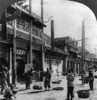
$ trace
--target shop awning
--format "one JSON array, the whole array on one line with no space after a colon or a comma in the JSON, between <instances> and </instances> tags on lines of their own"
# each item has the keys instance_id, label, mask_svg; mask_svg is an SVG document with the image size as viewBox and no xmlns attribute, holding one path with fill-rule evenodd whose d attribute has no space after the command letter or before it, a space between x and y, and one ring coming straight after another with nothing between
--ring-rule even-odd
<instances>
[{"instance_id":1,"label":"shop awning","mask_svg":"<svg viewBox=\"0 0 97 100\"><path fill-rule=\"evenodd\" d=\"M46 57L51 57L55 59L63 59L65 57L63 56L68 56L69 54L69 53L57 48L54 48L52 51L51 47L45 47L45 51Z\"/></svg>"}]
</instances>

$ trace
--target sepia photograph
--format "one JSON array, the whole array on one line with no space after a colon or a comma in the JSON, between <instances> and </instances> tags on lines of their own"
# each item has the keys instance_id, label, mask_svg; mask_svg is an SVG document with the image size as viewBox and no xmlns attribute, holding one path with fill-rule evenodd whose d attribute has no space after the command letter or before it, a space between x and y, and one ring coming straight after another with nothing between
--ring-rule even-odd
<instances>
[{"instance_id":1,"label":"sepia photograph","mask_svg":"<svg viewBox=\"0 0 97 100\"><path fill-rule=\"evenodd\" d=\"M97 100L97 41L97 0L0 0L0 100Z\"/></svg>"}]
</instances>

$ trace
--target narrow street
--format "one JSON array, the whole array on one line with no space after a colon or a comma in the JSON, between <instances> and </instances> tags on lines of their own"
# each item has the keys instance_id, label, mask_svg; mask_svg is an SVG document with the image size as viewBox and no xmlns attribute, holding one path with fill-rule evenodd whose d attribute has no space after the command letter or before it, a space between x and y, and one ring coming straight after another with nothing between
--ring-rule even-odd
<instances>
[{"instance_id":1,"label":"narrow street","mask_svg":"<svg viewBox=\"0 0 97 100\"><path fill-rule=\"evenodd\" d=\"M71 97L73 97L72 91L74 86L74 97L73 100L97 100L97 60L97 4L97 0L40 0L1 0L0 13L0 100L5 100L2 94L5 92L7 94L6 98L10 97L17 92L16 97L11 100L66 100L67 96L67 84L68 86L68 95L71 94ZM89 98L82 99L78 97L79 90L88 90L79 94L84 97L90 94ZM69 79L68 74L71 70L73 78ZM37 88L42 87L42 89L32 89L35 84ZM45 91L47 83L50 90ZM60 88L64 90L53 90L56 88ZM96 71L95 72L95 80L92 72ZM89 84L81 84L89 81ZM51 80L51 89L50 86L50 78ZM56 81L60 81L56 85ZM65 79L67 74L67 80ZM15 87L16 91L13 91ZM93 81L94 83L94 89L93 86ZM73 79L75 75L75 80ZM82 76L82 81L81 79ZM74 80L74 85L73 83Z\"/></svg>"}]
</instances>

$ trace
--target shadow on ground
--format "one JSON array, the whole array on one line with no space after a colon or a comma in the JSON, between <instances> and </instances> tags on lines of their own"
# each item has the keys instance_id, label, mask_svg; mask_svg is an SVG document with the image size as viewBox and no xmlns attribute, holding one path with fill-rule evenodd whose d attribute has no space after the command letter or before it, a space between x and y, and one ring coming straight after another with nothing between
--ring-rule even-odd
<instances>
[{"instance_id":1,"label":"shadow on ground","mask_svg":"<svg viewBox=\"0 0 97 100\"><path fill-rule=\"evenodd\" d=\"M21 90L17 90L17 92L20 91L24 91L28 89L19 89Z\"/></svg>"},{"instance_id":2,"label":"shadow on ground","mask_svg":"<svg viewBox=\"0 0 97 100\"><path fill-rule=\"evenodd\" d=\"M44 98L44 100L56 100L56 98Z\"/></svg>"},{"instance_id":3,"label":"shadow on ground","mask_svg":"<svg viewBox=\"0 0 97 100\"><path fill-rule=\"evenodd\" d=\"M43 90L39 90L37 91L33 91L25 93L22 93L22 95L27 94L33 94L37 93L46 92L53 91L51 90L47 91Z\"/></svg>"}]
</instances>

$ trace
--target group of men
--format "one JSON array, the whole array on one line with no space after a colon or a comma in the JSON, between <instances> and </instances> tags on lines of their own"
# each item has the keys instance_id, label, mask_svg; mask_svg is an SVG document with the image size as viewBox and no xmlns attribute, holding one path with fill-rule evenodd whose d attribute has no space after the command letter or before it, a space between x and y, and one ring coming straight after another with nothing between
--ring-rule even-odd
<instances>
[{"instance_id":1,"label":"group of men","mask_svg":"<svg viewBox=\"0 0 97 100\"><path fill-rule=\"evenodd\" d=\"M0 77L1 89L1 93L3 94L5 89L9 86L8 85L7 81L8 77L7 78L8 74L8 68L3 65L2 65L0 73Z\"/></svg>"},{"instance_id":2,"label":"group of men","mask_svg":"<svg viewBox=\"0 0 97 100\"><path fill-rule=\"evenodd\" d=\"M74 91L73 93L74 89L74 75L71 70L69 70L67 76L67 99L66 100L72 100L74 97ZM90 70L88 71L88 75L87 79L88 77L88 81L90 89L91 90L93 90L93 85L94 79L94 75L92 70ZM85 76L84 79L85 81ZM72 99L70 99L70 98L71 98Z\"/></svg>"},{"instance_id":3,"label":"group of men","mask_svg":"<svg viewBox=\"0 0 97 100\"><path fill-rule=\"evenodd\" d=\"M50 85L51 78L51 74L48 68L47 68L46 72L43 72L43 75L44 79L43 77L44 81L44 87L46 91L48 87L48 91L49 90L51 86ZM30 86L33 75L33 70L32 69L30 70L25 73L24 74L26 86L26 89L30 89Z\"/></svg>"}]
</instances>

